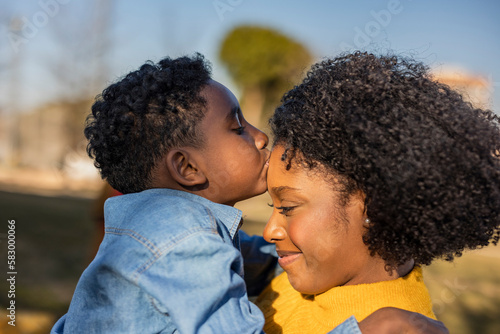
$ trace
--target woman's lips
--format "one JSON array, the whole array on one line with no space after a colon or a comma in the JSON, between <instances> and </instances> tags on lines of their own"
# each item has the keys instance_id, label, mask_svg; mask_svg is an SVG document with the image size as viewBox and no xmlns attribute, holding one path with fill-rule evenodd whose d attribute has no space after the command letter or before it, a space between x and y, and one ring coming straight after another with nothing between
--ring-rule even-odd
<instances>
[{"instance_id":1,"label":"woman's lips","mask_svg":"<svg viewBox=\"0 0 500 334\"><path fill-rule=\"evenodd\" d=\"M298 252L297 252L277 251L277 252L279 256L278 262L280 266L284 268L284 267L289 265L294 262L299 258L302 253Z\"/></svg>"}]
</instances>

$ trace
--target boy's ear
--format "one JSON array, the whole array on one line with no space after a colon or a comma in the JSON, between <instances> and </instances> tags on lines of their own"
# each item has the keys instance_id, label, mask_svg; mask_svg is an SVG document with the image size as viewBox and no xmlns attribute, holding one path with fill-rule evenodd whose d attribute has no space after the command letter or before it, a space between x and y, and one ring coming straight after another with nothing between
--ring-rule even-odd
<instances>
[{"instance_id":1,"label":"boy's ear","mask_svg":"<svg viewBox=\"0 0 500 334\"><path fill-rule=\"evenodd\" d=\"M187 187L191 187L204 184L208 181L206 177L199 167L191 154L185 150L181 149L172 149L167 154L165 158L166 166L172 178L181 185Z\"/></svg>"}]
</instances>

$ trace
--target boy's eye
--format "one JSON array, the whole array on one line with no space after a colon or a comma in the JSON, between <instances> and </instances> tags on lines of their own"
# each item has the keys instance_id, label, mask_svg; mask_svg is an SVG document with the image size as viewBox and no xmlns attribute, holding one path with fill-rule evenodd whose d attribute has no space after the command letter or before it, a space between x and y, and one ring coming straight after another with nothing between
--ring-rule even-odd
<instances>
[{"instance_id":1,"label":"boy's eye","mask_svg":"<svg viewBox=\"0 0 500 334\"><path fill-rule=\"evenodd\" d=\"M245 127L243 126L238 127L237 129L233 129L233 131L234 131L239 135L243 134Z\"/></svg>"}]
</instances>

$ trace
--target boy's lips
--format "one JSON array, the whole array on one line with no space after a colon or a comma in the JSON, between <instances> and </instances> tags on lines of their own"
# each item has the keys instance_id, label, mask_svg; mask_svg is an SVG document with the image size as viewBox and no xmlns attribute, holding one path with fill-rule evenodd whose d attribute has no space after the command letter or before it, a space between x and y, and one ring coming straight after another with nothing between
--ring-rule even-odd
<instances>
[{"instance_id":1,"label":"boy's lips","mask_svg":"<svg viewBox=\"0 0 500 334\"><path fill-rule=\"evenodd\" d=\"M277 252L279 257L278 262L280 266L284 268L294 262L299 258L302 253L300 252L294 251L296 252L288 251L281 251L277 250Z\"/></svg>"}]
</instances>

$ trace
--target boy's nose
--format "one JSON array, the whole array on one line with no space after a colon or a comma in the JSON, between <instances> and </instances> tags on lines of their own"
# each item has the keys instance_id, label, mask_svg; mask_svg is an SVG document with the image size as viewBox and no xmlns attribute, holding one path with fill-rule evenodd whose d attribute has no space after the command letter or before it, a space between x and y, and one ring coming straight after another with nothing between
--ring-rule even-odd
<instances>
[{"instance_id":1,"label":"boy's nose","mask_svg":"<svg viewBox=\"0 0 500 334\"><path fill-rule=\"evenodd\" d=\"M284 227L279 224L277 220L279 220L274 216L279 213L273 213L266 225L263 232L263 236L266 241L271 243L275 243L279 241L284 240L286 236L286 231Z\"/></svg>"},{"instance_id":2,"label":"boy's nose","mask_svg":"<svg viewBox=\"0 0 500 334\"><path fill-rule=\"evenodd\" d=\"M268 136L263 132L260 130L256 128L255 127L256 132L254 136L255 140L255 144L256 146L259 150L264 149L268 146L269 140Z\"/></svg>"}]
</instances>

